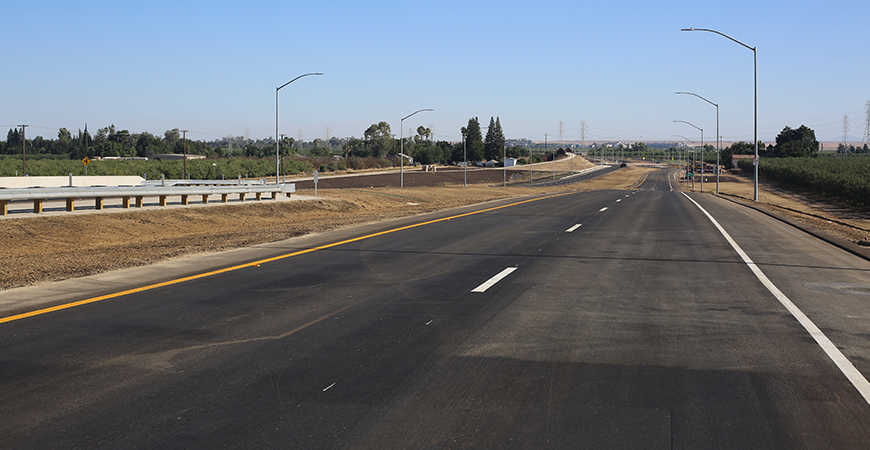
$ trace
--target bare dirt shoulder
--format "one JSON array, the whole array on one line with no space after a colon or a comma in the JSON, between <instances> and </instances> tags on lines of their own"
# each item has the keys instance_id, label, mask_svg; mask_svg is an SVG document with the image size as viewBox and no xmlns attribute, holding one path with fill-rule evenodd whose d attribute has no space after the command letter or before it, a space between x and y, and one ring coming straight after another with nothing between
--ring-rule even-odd
<instances>
[{"instance_id":1,"label":"bare dirt shoulder","mask_svg":"<svg viewBox=\"0 0 870 450\"><path fill-rule=\"evenodd\" d=\"M598 178L566 187L542 188L480 184L466 187L455 185L403 188L322 189L317 200L285 202L265 201L245 204L94 214L6 219L0 223L0 290L150 264L165 260L277 241L291 237L481 203L488 201L570 190L629 189L652 168L626 168Z\"/></svg>"},{"instance_id":2,"label":"bare dirt shoulder","mask_svg":"<svg viewBox=\"0 0 870 450\"><path fill-rule=\"evenodd\" d=\"M759 183L759 203L754 203L754 181L750 176L728 175L720 178L720 192L733 199L760 207L810 226L829 234L857 243L870 241L870 210L849 205L806 192L802 192L780 185L764 182ZM705 179L705 192L715 191L715 176L708 175Z\"/></svg>"}]
</instances>

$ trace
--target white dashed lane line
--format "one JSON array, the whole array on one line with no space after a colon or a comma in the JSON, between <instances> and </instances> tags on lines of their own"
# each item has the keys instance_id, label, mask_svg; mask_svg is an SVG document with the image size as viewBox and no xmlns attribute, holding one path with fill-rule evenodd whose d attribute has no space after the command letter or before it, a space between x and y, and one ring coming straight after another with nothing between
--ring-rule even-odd
<instances>
[{"instance_id":1,"label":"white dashed lane line","mask_svg":"<svg viewBox=\"0 0 870 450\"><path fill-rule=\"evenodd\" d=\"M484 292L504 278L517 269L517 267L508 267L482 284L471 291L480 293Z\"/></svg>"},{"instance_id":2,"label":"white dashed lane line","mask_svg":"<svg viewBox=\"0 0 870 450\"><path fill-rule=\"evenodd\" d=\"M566 230L566 232L570 233L574 231L583 225L581 224L577 224L573 226Z\"/></svg>"}]
</instances>

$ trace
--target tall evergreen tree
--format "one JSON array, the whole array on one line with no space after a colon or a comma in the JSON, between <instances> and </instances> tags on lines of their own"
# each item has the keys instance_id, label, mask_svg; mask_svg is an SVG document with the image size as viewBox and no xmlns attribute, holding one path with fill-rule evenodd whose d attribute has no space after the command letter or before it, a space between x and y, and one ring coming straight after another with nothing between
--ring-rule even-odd
<instances>
[{"instance_id":1,"label":"tall evergreen tree","mask_svg":"<svg viewBox=\"0 0 870 450\"><path fill-rule=\"evenodd\" d=\"M470 119L469 120L465 136L469 161L480 161L484 159L484 144L478 119L479 118L475 117Z\"/></svg>"},{"instance_id":2,"label":"tall evergreen tree","mask_svg":"<svg viewBox=\"0 0 870 450\"><path fill-rule=\"evenodd\" d=\"M498 117L494 120L491 116L491 119L484 144L485 148L484 152L487 160L501 160L504 155L505 139Z\"/></svg>"},{"instance_id":3,"label":"tall evergreen tree","mask_svg":"<svg viewBox=\"0 0 870 450\"><path fill-rule=\"evenodd\" d=\"M22 139L21 133L19 132L18 128L12 127L7 134L6 145L6 151L11 154L15 153L15 149L20 149L22 145L21 143Z\"/></svg>"}]
</instances>

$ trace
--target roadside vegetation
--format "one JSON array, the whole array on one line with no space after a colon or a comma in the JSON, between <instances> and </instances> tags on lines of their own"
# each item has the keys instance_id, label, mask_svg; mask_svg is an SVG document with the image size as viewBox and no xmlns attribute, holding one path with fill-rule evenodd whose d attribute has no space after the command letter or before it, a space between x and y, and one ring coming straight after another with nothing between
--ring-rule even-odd
<instances>
[{"instance_id":1,"label":"roadside vegetation","mask_svg":"<svg viewBox=\"0 0 870 450\"><path fill-rule=\"evenodd\" d=\"M538 163L545 159L540 155L531 155L529 148L517 147L505 148L505 138L498 118L491 118L485 139L481 134L478 119L473 117L462 130L464 142L435 141L431 129L421 126L416 129L416 135L396 139L388 123L382 122L370 126L363 134L363 138L344 138L314 139L311 143L283 136L278 144L273 138L253 140L246 137L230 136L211 141L198 141L187 139L186 133L178 129L167 130L162 136L146 132L132 133L127 130L119 130L113 125L99 129L93 136L86 127L74 133L64 127L59 130L56 139L46 139L41 136L25 139L24 129L10 128L5 141L0 141L0 176L30 175L39 176L92 175L139 175L151 179L161 177L194 179L275 176L276 152L281 158L279 173L289 175L305 173L386 168L400 166L403 150L407 166L412 158L415 163L453 165L466 161L472 164L484 161L494 161L501 166L503 157L526 158ZM187 159L187 174L183 174L185 162L170 155L196 155L197 159ZM86 168L83 162L86 158L90 161Z\"/></svg>"},{"instance_id":2,"label":"roadside vegetation","mask_svg":"<svg viewBox=\"0 0 870 450\"><path fill-rule=\"evenodd\" d=\"M766 158L760 160L759 177L763 179L791 186L795 188L860 206L870 206L870 158L825 156L824 157ZM739 162L741 170L748 171L753 171L751 160L744 160Z\"/></svg>"},{"instance_id":3,"label":"roadside vegetation","mask_svg":"<svg viewBox=\"0 0 870 450\"><path fill-rule=\"evenodd\" d=\"M859 156L866 152L867 146L857 149L853 146L847 147L841 144L836 154L823 156L819 152L819 144L812 129L802 125L796 129L785 127L776 139L776 145L759 146L759 177L763 179L836 200L859 206L870 206L870 159ZM738 162L739 168L746 172L754 171L752 159L743 159Z\"/></svg>"}]
</instances>

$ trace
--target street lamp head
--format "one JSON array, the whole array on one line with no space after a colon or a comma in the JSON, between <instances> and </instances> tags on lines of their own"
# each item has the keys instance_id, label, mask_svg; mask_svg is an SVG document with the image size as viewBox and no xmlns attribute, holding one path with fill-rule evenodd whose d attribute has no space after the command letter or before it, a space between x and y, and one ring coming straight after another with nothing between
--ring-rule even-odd
<instances>
[{"instance_id":1,"label":"street lamp head","mask_svg":"<svg viewBox=\"0 0 870 450\"><path fill-rule=\"evenodd\" d=\"M681 31L695 31L695 29L693 28L685 28L681 29Z\"/></svg>"}]
</instances>

